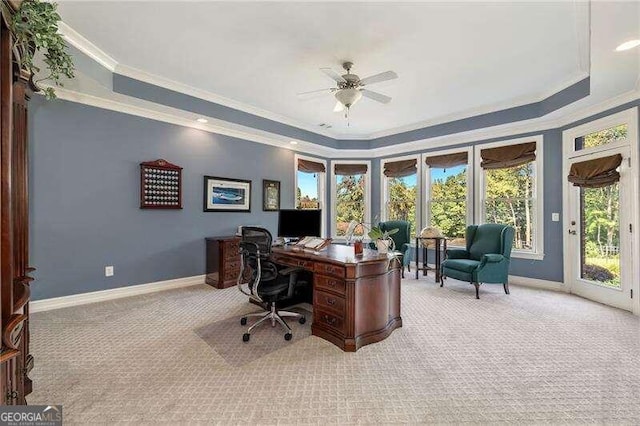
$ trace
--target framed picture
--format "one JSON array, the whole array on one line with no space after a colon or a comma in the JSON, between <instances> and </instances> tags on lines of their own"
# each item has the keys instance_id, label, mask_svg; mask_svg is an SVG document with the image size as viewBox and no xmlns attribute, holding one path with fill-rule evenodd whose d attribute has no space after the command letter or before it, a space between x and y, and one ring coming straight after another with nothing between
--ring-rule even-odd
<instances>
[{"instance_id":1,"label":"framed picture","mask_svg":"<svg viewBox=\"0 0 640 426\"><path fill-rule=\"evenodd\" d=\"M280 181L268 180L263 180L263 211L278 211L280 208Z\"/></svg>"},{"instance_id":2,"label":"framed picture","mask_svg":"<svg viewBox=\"0 0 640 426\"><path fill-rule=\"evenodd\" d=\"M206 212L250 212L251 196L251 181L209 176L204 176L204 191L203 210Z\"/></svg>"}]
</instances>

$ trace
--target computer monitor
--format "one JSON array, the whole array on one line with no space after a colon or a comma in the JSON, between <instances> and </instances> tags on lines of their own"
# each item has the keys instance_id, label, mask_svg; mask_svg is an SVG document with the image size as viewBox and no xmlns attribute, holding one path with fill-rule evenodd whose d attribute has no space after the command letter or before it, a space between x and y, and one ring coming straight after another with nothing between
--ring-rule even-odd
<instances>
[{"instance_id":1,"label":"computer monitor","mask_svg":"<svg viewBox=\"0 0 640 426\"><path fill-rule=\"evenodd\" d=\"M278 227L278 236L288 238L298 238L307 236L316 237L320 237L321 231L321 223L322 217L320 209L308 209L302 210L294 209L288 210L279 210Z\"/></svg>"}]
</instances>

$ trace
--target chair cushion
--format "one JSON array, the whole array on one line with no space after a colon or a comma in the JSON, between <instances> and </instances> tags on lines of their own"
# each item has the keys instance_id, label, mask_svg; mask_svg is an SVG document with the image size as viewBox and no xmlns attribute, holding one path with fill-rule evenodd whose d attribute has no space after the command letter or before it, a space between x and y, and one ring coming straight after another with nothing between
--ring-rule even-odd
<instances>
[{"instance_id":1,"label":"chair cushion","mask_svg":"<svg viewBox=\"0 0 640 426\"><path fill-rule=\"evenodd\" d=\"M502 244L501 237L502 230L506 227L504 225L494 224L484 224L477 227L473 241L469 248L470 258L474 260L481 260L483 255L493 253L502 254L501 245Z\"/></svg>"},{"instance_id":2,"label":"chair cushion","mask_svg":"<svg viewBox=\"0 0 640 426\"><path fill-rule=\"evenodd\" d=\"M447 259L442 266L444 268L453 269L464 272L470 273L477 268L480 262L475 260L469 259Z\"/></svg>"}]
</instances>

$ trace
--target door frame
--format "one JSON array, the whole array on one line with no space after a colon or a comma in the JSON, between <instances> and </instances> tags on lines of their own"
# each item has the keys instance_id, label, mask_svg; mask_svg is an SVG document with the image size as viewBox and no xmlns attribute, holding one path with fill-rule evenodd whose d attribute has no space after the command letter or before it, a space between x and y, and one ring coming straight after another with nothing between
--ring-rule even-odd
<instances>
[{"instance_id":1,"label":"door frame","mask_svg":"<svg viewBox=\"0 0 640 426\"><path fill-rule=\"evenodd\" d=\"M620 112L573 127L563 131L563 166L562 170L563 206L563 249L564 283L568 292L572 292L572 286L571 279L572 271L570 262L568 258L571 251L570 245L572 241L568 236L568 230L570 226L569 197L570 184L567 179L570 160L589 154L604 152L614 148L628 147L631 158L629 169L631 176L630 183L632 187L628 190L633 194L638 194L640 186L638 170L639 166L638 149L638 108L634 107ZM630 258L632 262L631 278L631 286L632 296L631 311L636 315L640 315L640 257L638 249L640 248L640 197L634 196L631 200L632 213L630 219L633 230L631 237L631 249ZM615 126L621 124L628 124L628 135L627 140L580 151L575 151L575 138L593 132ZM627 227L621 223L621 231Z\"/></svg>"}]
</instances>

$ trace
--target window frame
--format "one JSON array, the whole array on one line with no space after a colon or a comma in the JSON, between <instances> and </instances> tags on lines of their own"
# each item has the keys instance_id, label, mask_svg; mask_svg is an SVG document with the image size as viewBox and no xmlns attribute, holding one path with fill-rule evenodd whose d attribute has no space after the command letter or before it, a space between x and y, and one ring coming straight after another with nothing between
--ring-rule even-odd
<instances>
[{"instance_id":1,"label":"window frame","mask_svg":"<svg viewBox=\"0 0 640 426\"><path fill-rule=\"evenodd\" d=\"M573 138L572 146L563 148L563 153L571 157L575 157L623 147L637 142L637 130L632 124L637 118L637 112L632 108L603 117L563 131L563 138ZM618 126L619 125L628 125L628 133L626 139L604 145L576 150L575 147L575 138Z\"/></svg>"},{"instance_id":2,"label":"window frame","mask_svg":"<svg viewBox=\"0 0 640 426\"><path fill-rule=\"evenodd\" d=\"M474 205L473 201L474 197L474 146L468 146L441 150L428 151L422 154L420 160L423 166L423 170L424 204L422 222L427 226L431 226L430 213L431 191L431 167L425 163L426 159L431 156L452 154L466 151L468 156L467 160L466 181L467 192L466 197L466 226L474 223ZM449 246L453 248L458 246Z\"/></svg>"},{"instance_id":3,"label":"window frame","mask_svg":"<svg viewBox=\"0 0 640 426\"><path fill-rule=\"evenodd\" d=\"M346 241L345 236L337 236L337 228L336 224L337 212L337 177L334 166L342 164L362 164L367 165L367 171L364 175L365 179L364 201L365 205L364 220L365 224L371 224L372 217L371 216L372 207L371 198L372 187L371 176L371 160L332 160L330 164L331 201L330 226L331 237L335 240L340 241Z\"/></svg>"},{"instance_id":4,"label":"window frame","mask_svg":"<svg viewBox=\"0 0 640 426\"><path fill-rule=\"evenodd\" d=\"M535 214L534 221L533 250L512 249L512 257L525 259L540 260L544 260L544 224L545 220L544 211L544 139L543 135L535 135L535 136L504 140L494 142L474 145L474 170L475 182L474 193L476 194L474 206L475 210L475 222L479 224L486 223L484 220L485 214L484 202L486 190L486 184L485 173L480 164L482 160L480 153L481 149L492 148L529 142L536 142L536 156L534 172L535 178L533 183L534 187L535 204L534 208Z\"/></svg>"},{"instance_id":5,"label":"window frame","mask_svg":"<svg viewBox=\"0 0 640 426\"><path fill-rule=\"evenodd\" d=\"M321 237L325 238L326 236L327 206L325 185L326 187L326 180L327 160L319 158L302 155L296 153L294 156L294 189L293 187L294 205L297 210L298 208L297 194L298 182L298 161L299 159L312 161L322 163L325 167L325 173L318 173L318 193L319 207L322 211L321 218Z\"/></svg>"},{"instance_id":6,"label":"window frame","mask_svg":"<svg viewBox=\"0 0 640 426\"><path fill-rule=\"evenodd\" d=\"M416 159L417 163L416 176L416 233L419 233L420 229L422 229L422 190L422 166L421 162L422 158L422 154L414 154L402 156L385 158L380 160L380 215L379 222L387 221L387 205L389 193L388 188L388 179L384 174L384 165L389 162L399 161L403 160ZM412 235L412 240L416 235Z\"/></svg>"}]
</instances>

